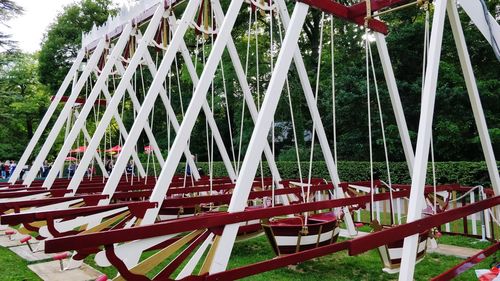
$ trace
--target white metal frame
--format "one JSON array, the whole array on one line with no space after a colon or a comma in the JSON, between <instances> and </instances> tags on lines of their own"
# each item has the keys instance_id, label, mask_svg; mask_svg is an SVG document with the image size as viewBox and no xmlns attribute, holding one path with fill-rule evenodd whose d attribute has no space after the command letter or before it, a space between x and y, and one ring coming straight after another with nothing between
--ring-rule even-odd
<instances>
[{"instance_id":1,"label":"white metal frame","mask_svg":"<svg viewBox=\"0 0 500 281\"><path fill-rule=\"evenodd\" d=\"M70 132L67 136L61 149L54 163L56 167L63 164L72 146L78 137L80 132L85 125L88 117L100 93L104 93L107 101L110 97L107 86L107 82L115 64L120 57L128 41L129 37L133 30L132 24L128 24L124 27L123 31L118 40L112 49L111 53L107 58L104 68L103 68L82 109ZM48 175L43 184L44 187L50 188L52 184L57 176L57 170L51 170ZM127 136L126 129L118 113L115 112L114 117L118 124L120 133L125 137ZM87 150L84 154L88 152L89 154L94 155L96 150ZM139 170L140 175L144 175L144 170L140 165ZM81 167L79 164L79 168L85 168L85 172L88 167ZM137 153L133 157L138 160Z\"/></svg>"},{"instance_id":2,"label":"white metal frame","mask_svg":"<svg viewBox=\"0 0 500 281\"><path fill-rule=\"evenodd\" d=\"M85 67L84 71L80 76L77 83L73 89L61 112L51 130L30 169L23 183L24 184L29 186L33 181L38 173L39 170L51 149L69 115L70 115L75 102L84 86L87 82L88 78L93 71L102 55L104 50L109 43L103 38L99 42Z\"/></svg>"},{"instance_id":3,"label":"white metal frame","mask_svg":"<svg viewBox=\"0 0 500 281\"><path fill-rule=\"evenodd\" d=\"M199 6L200 0L190 0L180 21L171 15L167 18L175 33L157 70L148 49L161 20L168 15L163 4L158 5L145 33L136 35L139 42L137 50L125 69L119 60L128 38L135 30L131 22L126 24L81 113L74 112L78 117L53 166L62 165L81 129L90 143L68 188L76 191L91 160L96 156L102 169L103 164L96 150L113 117L117 120L122 134L126 140L121 153L102 194L112 195L131 156L140 165L137 154L134 150L139 135L144 129L153 145L162 170L150 199L151 202L162 203L183 153L191 167L196 167L188 148L188 141L200 111L204 111L230 177L237 182L227 211L236 212L244 210L261 157L255 157L264 154L268 160L273 175L277 181L281 180L267 138L273 119L292 61L295 65L316 130L330 176L337 190L336 195L342 199L343 193L339 187L340 181L335 161L331 152L304 63L297 43L309 9L308 5L300 2L296 3L291 19L283 0L275 0L283 23L287 31L260 111L256 108L241 61L234 44L231 33L244 0L232 0L225 16L218 0L211 0L217 21L221 26L202 74L198 77L184 40L185 35ZM422 103L416 151L414 155L384 35L375 33L376 42L409 170L412 177L407 223L420 218L424 193L440 58L446 13L449 18L477 128L495 194L500 195L500 178L480 99L455 0L436 0L425 81L422 93ZM235 172L206 98L207 93L223 54L227 48L255 126L239 175ZM105 38L101 38L79 78L77 74L86 52L81 51L20 160L18 165L25 165L54 113L57 106L72 80L74 86L68 99L43 145L23 184L31 184L64 124L71 118L71 111L79 94L109 43ZM195 88L190 104L180 125L163 86L163 82L178 52L182 54ZM177 134L168 157L163 159L147 120L159 94ZM210 274L225 271L240 224L232 224L225 227L215 252L210 270ZM144 60L154 78L142 105L138 101L130 81L137 68ZM399 280L412 280L414 272L418 235L405 238ZM109 103L92 139L86 131L85 120L101 90ZM138 115L128 135L117 111L123 95L128 91ZM139 247L130 247L131 243L118 246L128 258L127 265L137 262L147 240L134 242ZM123 76L112 98L104 84L114 67ZM154 224L160 204L157 208L149 209L140 225ZM345 211L345 218L350 234L354 236L355 230L349 212ZM54 169L44 183L44 187L50 187L54 181L58 171ZM479 5L479 0L467 0L467 10ZM485 35L485 26L473 15L473 19ZM11 184L17 180L21 169L17 169L10 179ZM100 220L89 216L86 220L91 225ZM110 199L100 200L99 205L108 204ZM195 178L200 178L196 170L192 168Z\"/></svg>"},{"instance_id":4,"label":"white metal frame","mask_svg":"<svg viewBox=\"0 0 500 281\"><path fill-rule=\"evenodd\" d=\"M121 62L121 55L125 46L130 36L135 32L135 28L132 28L131 24L127 24L122 33L112 53L109 57L108 61L101 73L108 73L116 66L117 73L121 75L125 72L125 70ZM108 103L112 99L105 85L107 77L100 76L104 79L97 81L91 93L88 98L88 101L82 110L89 114L93 103L98 96L100 91L103 92ZM73 135L70 134L67 139L55 162L62 161L74 142L75 138L79 129L85 127L85 120L78 120L72 131ZM148 138L153 147L156 156L161 166L164 161L155 138L148 123L145 127L145 131ZM132 101L134 110L138 112L140 105L133 87L128 81L127 90ZM114 117L118 124L123 137L126 139L128 135L119 115L115 108ZM132 156L138 167L139 174L144 177L145 173L136 151L134 149ZM73 190L76 190L83 177L80 178L80 173L74 175L69 187ZM55 178L55 175L49 175L44 183L44 186L50 186ZM81 163L81 169L85 169L89 166ZM150 56L148 62L152 62ZM152 65L148 64L151 70Z\"/></svg>"},{"instance_id":5,"label":"white metal frame","mask_svg":"<svg viewBox=\"0 0 500 281\"><path fill-rule=\"evenodd\" d=\"M245 92L246 79L229 32L229 35L225 34L225 29L232 29L232 26L227 25L229 15L223 20L219 19L223 17L222 11L217 1L213 1L212 5L218 21L223 23L219 30L220 34L214 44L213 48L192 99L178 135L175 140L173 145L171 154L167 157L167 162L161 173L156 187L150 200L154 202L160 202L168 188L168 184L171 180L177 164L180 159L181 154L175 155L176 151L181 151L187 144L187 137L192 129L197 115L201 108L210 84L224 49L228 48L240 82ZM299 50L294 55L301 80L312 116L315 120L319 120L317 129L319 138L326 158L329 164L328 167L332 178L337 185L340 182L336 168L321 121L320 115L317 109L311 86ZM240 173L230 206L229 211L243 210L248 196L240 193L250 192L241 186L241 182L245 182L246 185L250 185L254 176L251 177L246 174L248 169L244 164ZM408 133L397 90L395 87L391 90L391 100L396 101L393 105L396 113L403 118L398 120L404 124L401 134L402 139L404 135L408 141L409 139ZM219 244L219 249L223 249L216 253L214 266L225 263L218 262L218 256L221 252L229 258L230 250L234 241L230 236L224 236L227 232L227 227ZM260 139L262 150L258 154L258 150L252 151L247 150L246 159L251 155L253 162L258 163L258 158L252 156L261 154L268 144L266 139L260 136L267 135L264 130L256 133L254 130L254 138ZM157 214L157 210L152 209L147 212L142 224L148 224L153 222ZM286 26L288 23L288 12L283 2L281 2L281 13ZM228 15L232 12L235 13L242 6L233 1L230 6ZM385 77L395 86L395 80L391 69L387 71L387 67L383 70L390 73ZM350 226L351 234L355 234L354 228L350 214L346 211L348 224ZM276 89L269 89L266 98L272 93L278 95L276 103L279 98L280 91L277 87ZM265 111L262 106L261 117L264 113L272 118L274 111ZM236 224L232 231L235 238L238 227ZM408 159L412 159L413 155L412 151L404 150L409 154ZM277 62L275 73L280 73ZM281 75L284 82L286 71ZM339 191L337 193L341 198L343 193ZM225 265L221 265L220 270L225 269ZM231 14L233 17L233 25L236 14ZM388 55L383 58L388 62ZM257 121L256 128L259 128L259 121ZM256 167L252 174L255 175ZM211 269L211 272L218 271ZM411 149L411 143L408 147Z\"/></svg>"},{"instance_id":6,"label":"white metal frame","mask_svg":"<svg viewBox=\"0 0 500 281\"><path fill-rule=\"evenodd\" d=\"M312 90L299 49L285 44L293 44L293 39L285 37L275 70L266 95L266 99L263 104L270 103L269 107L271 111L263 111L269 109L262 106L260 118L261 122L256 125L245 161L247 161L248 156L257 153L258 149L250 151L250 147L262 145L257 136L264 134L270 128L272 120L269 116L273 116L278 102L280 93L286 78L290 64L287 60L292 57L281 57L282 53L293 52L293 57L312 117L316 122L317 133L331 178L336 185L338 198L343 198L343 193L338 186L340 181L335 163L321 121L321 117L318 111ZM377 35L377 44L390 94L391 99L404 149L410 172L412 168L413 153L405 118L390 61L384 35ZM215 273L224 270L230 255L232 244L236 236L238 225L226 226L218 246L210 272ZM247 167L244 162L237 186L228 211L241 211L241 201L248 197L249 188L243 184L248 185L248 179L251 174L255 175L256 167L250 156ZM294 34L292 38L298 38L304 20L300 20L308 11L303 7L296 7L296 22L290 20L285 3L281 0L277 0L277 5L287 32L299 32L298 34ZM347 215L346 222L351 235L356 234L348 210L344 210ZM261 125L266 127L257 127Z\"/></svg>"},{"instance_id":7,"label":"white metal frame","mask_svg":"<svg viewBox=\"0 0 500 281\"><path fill-rule=\"evenodd\" d=\"M94 156L99 167L104 176L105 175L108 176L106 171L105 166L103 162L99 153L100 152L95 151ZM89 141L91 140L91 136L90 135L85 127L83 127L82 130L83 135L86 140ZM77 119L80 113L75 107L74 112L75 119L76 117Z\"/></svg>"},{"instance_id":8,"label":"white metal frame","mask_svg":"<svg viewBox=\"0 0 500 281\"><path fill-rule=\"evenodd\" d=\"M79 52L72 66L66 76L57 93L54 97L49 107L44 115L33 136L22 155L18 163L18 167L23 167L27 164L30 157L35 147L40 140L43 133L55 112L61 100L69 86L72 81L76 81L78 76L78 70L81 66L86 53L85 49L83 47ZM14 184L19 178L22 169L15 169L8 182Z\"/></svg>"},{"instance_id":9,"label":"white metal frame","mask_svg":"<svg viewBox=\"0 0 500 281\"><path fill-rule=\"evenodd\" d=\"M421 202L423 201L432 126L439 68L443 36L444 22L447 11L459 57L474 115L489 173L495 195L500 195L500 179L484 115L471 63L456 4L454 0L442 0L435 2L434 14L429 49L427 70L422 95L422 101L417 144L408 211L407 222L411 222L420 219L422 207ZM404 281L413 279L415 265L418 235L406 237L404 242L402 259L399 280ZM481 9L479 0L468 0L475 1L476 7Z\"/></svg>"},{"instance_id":10,"label":"white metal frame","mask_svg":"<svg viewBox=\"0 0 500 281\"><path fill-rule=\"evenodd\" d=\"M232 38L229 38L227 47L237 74L238 80L243 90L246 103L253 118L255 120L258 113L248 83L246 76L243 71L243 67ZM139 257L143 247L129 247L127 244L117 246L116 250L124 254L125 261L128 266L134 264L134 257ZM189 72L192 80L196 86L199 81L195 69L188 52L183 38L181 38L180 47L180 51ZM271 171L273 174L277 183L281 187L281 179L269 145L266 141L266 149L265 153L268 160ZM224 16L219 3L215 1L211 3L215 13L216 22L223 22ZM202 108L206 114L211 111L208 104L205 100L202 106ZM131 132L136 128L140 131L140 124L136 124L142 120L138 115L138 117ZM132 146L137 140L130 137L124 145L125 148L130 140ZM118 174L121 170L119 166L120 159L118 159L115 169ZM179 27L172 24L176 19L172 17L170 21L173 30ZM101 256L97 259L102 263L105 258ZM150 97L149 92L146 98L144 105ZM285 197L284 204L289 203ZM105 189L109 188L110 183L108 183ZM209 120L213 120L212 122L216 122L210 116ZM229 176L234 180L236 176ZM172 39L171 45L172 43L177 39ZM128 157L125 153L123 157ZM158 183L156 188L158 188Z\"/></svg>"},{"instance_id":11,"label":"white metal frame","mask_svg":"<svg viewBox=\"0 0 500 281\"><path fill-rule=\"evenodd\" d=\"M137 49L130 61L128 66L125 70L118 64L122 63L117 61L116 65L119 72L123 72L122 78L109 102L98 126L95 131L91 141L88 145L87 150L96 150L109 124L116 113L119 105L126 91L128 90L136 111L140 105L131 86L130 81L133 75L144 58L148 62L152 62L147 48L150 42L154 36L159 23L163 16L165 9L164 5L157 5L155 13L150 21L144 37L140 41ZM90 165L91 158L90 154L85 153L81 160L80 165L68 187L70 189L75 190L78 186L85 173L86 168ZM154 137L148 124L146 131L160 164L164 161L159 149L158 145L155 145ZM135 148L131 148L130 153L134 158ZM153 74L154 70L149 63L148 67ZM140 163L139 159L134 159L135 163ZM130 131L125 140L133 133ZM122 155L125 151L125 147L122 147ZM119 181L121 174L117 178ZM110 177L109 181L114 178ZM121 51L118 56L121 56Z\"/></svg>"}]
</instances>

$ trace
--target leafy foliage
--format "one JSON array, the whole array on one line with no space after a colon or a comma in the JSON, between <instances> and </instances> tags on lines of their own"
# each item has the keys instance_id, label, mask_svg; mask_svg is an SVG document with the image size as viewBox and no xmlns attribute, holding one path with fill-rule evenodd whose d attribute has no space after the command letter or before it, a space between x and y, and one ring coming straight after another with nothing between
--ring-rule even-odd
<instances>
[{"instance_id":1,"label":"leafy foliage","mask_svg":"<svg viewBox=\"0 0 500 281\"><path fill-rule=\"evenodd\" d=\"M59 14L56 20L49 28L43 39L42 47L40 52L39 63L40 81L49 87L52 92L56 92L70 67L72 62L81 46L81 40L82 32L87 32L91 29L93 25L100 25L104 23L110 14L115 14L116 10L112 6L112 0L82 0L65 7L63 12Z\"/></svg>"},{"instance_id":2,"label":"leafy foliage","mask_svg":"<svg viewBox=\"0 0 500 281\"><path fill-rule=\"evenodd\" d=\"M335 88L337 156L340 161L367 161L369 157L367 104L371 105L373 156L376 161L384 161L383 141L373 79L370 84L371 100L367 101L367 91L364 42L365 29L328 16L321 22L321 13L311 8L299 43L314 93L317 93L318 105L330 144L333 150L334 121L332 92ZM453 39L449 26L445 26L442 57L437 95L433 142L436 161L476 161L484 159ZM387 41L412 141L415 143L420 113L423 45L425 14L421 9L409 8L382 18L391 26ZM48 30L39 57L39 80L53 93L58 89L80 45L81 33L105 21L110 13L116 13L110 0L82 0L65 8ZM277 15L270 21L268 16L248 8L242 9L232 33L254 100L259 108L262 103L285 31ZM207 97L231 158L245 155L254 124L243 101L243 93L229 55L225 51ZM284 161L296 161L295 142L299 144L301 161L308 160L311 148L314 147L313 161L324 160L316 139L311 145L311 132L314 126L296 69L292 66L275 115L275 141L273 145L277 159ZM500 68L489 45L465 14L460 12L494 149L500 150L500 95L498 95ZM375 67L385 127L386 141L390 161L405 161L403 151L375 45L372 43ZM180 122L190 101L193 84L182 57L179 54L165 82L169 89L168 94ZM202 162L210 158L211 132L207 128L205 116L201 114L196 123L190 141L190 149ZM162 104L159 99L154 108L153 130L162 151L167 152L175 136ZM200 75L211 49L210 42L216 38L198 35L190 28L185 37ZM140 101L146 93L153 78L145 68L134 76L132 81ZM130 101L126 101L119 107L124 108L123 117L125 126L129 128L135 120ZM112 123L106 137L112 145L120 144L117 125ZM161 61L164 52L150 48L154 60ZM149 143L145 135L141 134L138 146L139 150ZM174 12L179 19L186 4L180 4ZM97 125L90 119L86 125L91 134ZM499 1L488 1L490 11L494 11ZM221 160L220 155L215 147L213 160ZM225 0L220 2L225 9L231 2ZM293 8L294 2L288 2L289 10ZM344 0L345 5L358 1ZM333 76L332 59L336 63ZM22 150L16 150L11 154L20 154ZM252 13L252 21L248 21L248 15ZM332 38L329 30L333 24ZM273 140L270 133L267 138Z\"/></svg>"},{"instance_id":3,"label":"leafy foliage","mask_svg":"<svg viewBox=\"0 0 500 281\"><path fill-rule=\"evenodd\" d=\"M13 0L0 0L0 25L7 26L6 22L14 17L19 15L23 13L23 8L15 3ZM0 31L0 48L8 50L15 48L16 43L11 39L11 35Z\"/></svg>"},{"instance_id":4,"label":"leafy foliage","mask_svg":"<svg viewBox=\"0 0 500 281\"><path fill-rule=\"evenodd\" d=\"M455 183L472 186L478 185L482 185L486 187L490 186L490 182L487 168L485 162L435 162L436 174L436 180L438 184ZM370 175L370 167L369 162L355 161L342 161L338 163L338 173L342 181L363 181L369 179ZM405 162L390 162L390 168L391 178L393 183L411 183L411 179ZM297 178L299 173L297 162L293 161L278 161L277 165L282 178ZM312 177L330 179L325 161L314 161L312 167ZM378 173L383 181L387 181L387 174L385 162L374 162L374 172ZM223 162L214 162L213 165L214 176L228 176ZM304 178L308 176L309 161L305 161L300 164ZM270 177L271 173L265 161L263 164L264 172L264 176ZM208 171L208 163L201 162L196 164L204 171ZM431 164L428 165L428 184L432 183ZM184 165L182 162L178 168L178 172L184 174ZM256 177L260 177L260 170L258 170Z\"/></svg>"},{"instance_id":5,"label":"leafy foliage","mask_svg":"<svg viewBox=\"0 0 500 281\"><path fill-rule=\"evenodd\" d=\"M44 86L40 84L37 74L38 61L36 56L20 53L0 53L0 99L3 101L0 104L0 117L3 124L0 128L0 137L3 141L0 144L0 156L5 157L14 158L19 156L18 154L23 151L25 145L33 135L33 131L36 126L36 122L43 116L45 109L49 102L49 96Z\"/></svg>"}]
</instances>

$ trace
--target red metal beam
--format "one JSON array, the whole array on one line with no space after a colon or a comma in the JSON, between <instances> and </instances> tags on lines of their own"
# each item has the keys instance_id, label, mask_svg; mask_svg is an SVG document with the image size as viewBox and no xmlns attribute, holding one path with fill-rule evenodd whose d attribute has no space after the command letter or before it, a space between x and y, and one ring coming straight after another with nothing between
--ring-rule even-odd
<instances>
[{"instance_id":1,"label":"red metal beam","mask_svg":"<svg viewBox=\"0 0 500 281\"><path fill-rule=\"evenodd\" d=\"M239 279L289 265L296 264L304 261L323 256L344 250L349 249L350 255L352 247L360 241L371 241L371 247L372 249L377 247L379 236L375 235L387 231L382 231L359 238L316 248L289 255L277 257L273 259L245 266L233 269L210 275L194 276L189 276L180 280L189 281L235 280ZM491 204L498 203L500 197L488 199L468 206L457 209L459 214L461 212L470 214L474 213L474 209L481 208L487 206L491 207ZM412 228L415 226L409 225L402 225L394 228L398 230L393 233L395 240L400 240L406 236L400 230L406 228ZM453 211L446 211L441 218L442 222L444 223L455 220L448 214ZM433 217L428 217L418 221L424 225L429 221L434 221ZM498 242L493 250L489 248L484 251L493 252L498 251ZM448 278L437 280L450 280ZM422 229L430 229L428 228L422 227Z\"/></svg>"},{"instance_id":2,"label":"red metal beam","mask_svg":"<svg viewBox=\"0 0 500 281\"><path fill-rule=\"evenodd\" d=\"M70 217L89 215L95 213L127 206L139 205L148 203L150 201L139 201L137 202L121 202L103 206L89 206L59 210L21 213L2 215L0 221L3 224L14 225L49 219L66 219ZM227 194L207 196L176 198L168 198L163 201L162 207L168 207L191 206L206 203L218 203L225 204L229 203L232 195L233 194ZM83 196L76 196L74 197L69 197L51 198L35 200L32 206L36 205L40 206L68 201L80 198L86 198ZM149 197L151 191L139 191L141 192L118 193L113 196L113 199L126 199L144 197ZM287 194L300 194L301 190L299 187L275 190L275 196ZM251 191L249 199L261 198L267 196L272 196L272 190L266 190L262 191ZM31 201L23 201L24 204L21 205L17 202L4 206L4 208L11 209L16 208L18 209L26 207ZM311 192L332 189L331 183L311 187ZM100 199L105 198L105 195L87 195L87 197ZM153 204L151 207L155 207Z\"/></svg>"},{"instance_id":3,"label":"red metal beam","mask_svg":"<svg viewBox=\"0 0 500 281\"><path fill-rule=\"evenodd\" d=\"M344 5L334 1L328 0L298 0L298 1L320 10L326 13L331 14L339 18L356 24L362 26L365 24L366 10L365 10L364 14L358 15L351 15L351 7ZM368 27L373 30L380 33L384 34L388 34L388 29L387 25L383 22L379 20L375 19L370 19L368 22ZM356 12L358 7L357 6L355 10ZM371 11L376 11L375 9Z\"/></svg>"},{"instance_id":4,"label":"red metal beam","mask_svg":"<svg viewBox=\"0 0 500 281\"><path fill-rule=\"evenodd\" d=\"M49 253L97 247L111 243L118 243L125 242L190 231L198 229L218 227L250 220L261 219L284 215L346 206L369 203L371 199L370 195L352 198L338 199L276 207L251 210L233 213L210 213L199 216L179 219L156 223L152 225L135 227L130 229L114 230L98 233L79 235L77 244L74 243L74 237L69 237L53 239L46 241L46 251ZM374 197L375 201L387 200L391 197L389 193L377 194ZM393 198L401 198L409 195L409 191L393 192ZM432 188L427 190L432 193Z\"/></svg>"},{"instance_id":5,"label":"red metal beam","mask_svg":"<svg viewBox=\"0 0 500 281\"><path fill-rule=\"evenodd\" d=\"M430 280L435 281L441 281L450 280L458 276L472 267L483 260L500 250L500 242L497 243L487 248L452 268Z\"/></svg>"},{"instance_id":6,"label":"red metal beam","mask_svg":"<svg viewBox=\"0 0 500 281\"><path fill-rule=\"evenodd\" d=\"M404 4L411 1L407 0L371 0L371 8L372 12L375 12L385 8L397 6L400 4ZM348 7L349 12L349 16L352 18L366 17L366 3L367 2L363 1L352 5Z\"/></svg>"},{"instance_id":7,"label":"red metal beam","mask_svg":"<svg viewBox=\"0 0 500 281\"><path fill-rule=\"evenodd\" d=\"M215 281L228 280L235 280L254 275L268 271L295 264L308 260L345 250L349 247L349 241L344 241L304 251L301 251L297 253L276 257L272 259L242 267L225 271L211 275L195 276L189 276L180 280L191 281L211 280ZM335 278L331 279L335 281Z\"/></svg>"},{"instance_id":8,"label":"red metal beam","mask_svg":"<svg viewBox=\"0 0 500 281\"><path fill-rule=\"evenodd\" d=\"M351 241L351 245L349 251L349 255L358 255L374 248L394 242L401 239L441 225L481 211L496 206L500 204L500 196L496 196L467 206L447 211L409 223L403 225L397 226L374 233L368 236L362 237Z\"/></svg>"},{"instance_id":9,"label":"red metal beam","mask_svg":"<svg viewBox=\"0 0 500 281\"><path fill-rule=\"evenodd\" d=\"M102 99L98 99L95 101L95 105L107 106L107 101ZM86 100L87 99L81 98L77 98L75 101L75 103L80 104L85 104ZM63 96L62 98L61 96L60 102L63 103L67 102L69 98L68 96ZM52 102L55 98L55 96L52 96L51 99Z\"/></svg>"}]
</instances>

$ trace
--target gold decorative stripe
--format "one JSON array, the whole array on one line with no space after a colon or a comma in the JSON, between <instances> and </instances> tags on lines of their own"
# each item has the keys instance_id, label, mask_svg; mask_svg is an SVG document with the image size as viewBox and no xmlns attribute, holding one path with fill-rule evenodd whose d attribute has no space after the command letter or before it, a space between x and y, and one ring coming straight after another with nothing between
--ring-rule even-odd
<instances>
[{"instance_id":1,"label":"gold decorative stripe","mask_svg":"<svg viewBox=\"0 0 500 281\"><path fill-rule=\"evenodd\" d=\"M82 234L86 234L98 232L110 226L126 217L126 216L130 214L129 210L125 212L120 214L107 220L96 226L86 230L81 233Z\"/></svg>"},{"instance_id":2,"label":"gold decorative stripe","mask_svg":"<svg viewBox=\"0 0 500 281\"><path fill-rule=\"evenodd\" d=\"M220 236L216 236L210 249L199 273L201 275L208 273L213 262L213 259L215 255L215 252L217 248L221 237Z\"/></svg>"},{"instance_id":3,"label":"gold decorative stripe","mask_svg":"<svg viewBox=\"0 0 500 281\"><path fill-rule=\"evenodd\" d=\"M146 259L138 264L130 270L131 273L144 275L151 270L161 263L166 259L192 240L197 236L204 232L206 230L197 230L190 233L186 235L157 253ZM126 281L122 276L119 275L112 280L116 281Z\"/></svg>"}]
</instances>

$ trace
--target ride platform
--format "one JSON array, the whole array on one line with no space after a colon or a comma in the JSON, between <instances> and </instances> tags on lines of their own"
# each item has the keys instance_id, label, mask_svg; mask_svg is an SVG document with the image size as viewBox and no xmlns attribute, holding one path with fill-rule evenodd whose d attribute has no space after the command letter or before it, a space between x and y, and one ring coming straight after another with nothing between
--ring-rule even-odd
<instances>
[{"instance_id":1,"label":"ride platform","mask_svg":"<svg viewBox=\"0 0 500 281\"><path fill-rule=\"evenodd\" d=\"M434 249L428 248L428 253L436 253L441 255L450 256L466 259L471 257L479 253L482 250L478 249L468 248L459 246L443 244L438 244L438 248L432 248Z\"/></svg>"},{"instance_id":2,"label":"ride platform","mask_svg":"<svg viewBox=\"0 0 500 281\"><path fill-rule=\"evenodd\" d=\"M91 267L86 264L81 265L79 268L69 270L61 271L59 261L49 261L51 262L40 263L29 265L28 268L38 275L42 280L47 281L65 281L69 280L74 281L84 281L95 280L100 277L102 273Z\"/></svg>"},{"instance_id":3,"label":"ride platform","mask_svg":"<svg viewBox=\"0 0 500 281\"><path fill-rule=\"evenodd\" d=\"M22 245L20 246L10 247L9 249L20 257L25 260L29 263L39 262L43 261L50 260L53 258L53 254L46 254L42 251L38 251L32 252L30 248L26 245ZM36 249L36 245L35 247L31 246Z\"/></svg>"}]
</instances>

